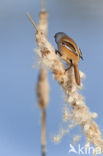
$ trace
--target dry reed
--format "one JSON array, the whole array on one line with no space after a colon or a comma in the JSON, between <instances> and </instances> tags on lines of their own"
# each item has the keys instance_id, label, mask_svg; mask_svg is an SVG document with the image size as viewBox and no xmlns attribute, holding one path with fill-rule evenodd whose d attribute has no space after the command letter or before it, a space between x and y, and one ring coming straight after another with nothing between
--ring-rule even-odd
<instances>
[{"instance_id":1,"label":"dry reed","mask_svg":"<svg viewBox=\"0 0 103 156\"><path fill-rule=\"evenodd\" d=\"M63 89L65 93L66 97L66 102L71 105L71 110L70 112L66 110L65 109L64 115L63 117L64 121L69 121L72 123L68 126L67 130L64 130L64 129L60 131L60 134L54 137L54 141L60 141L60 140L63 136L66 133L72 128L77 125L80 125L88 143L89 145L89 143L93 144L96 148L98 147L102 148L101 149L103 153L103 141L101 131L100 131L98 126L94 120L97 116L97 114L95 113L91 113L85 103L85 99L84 98L78 91L82 89L83 85L81 82L81 86L77 86L75 82L73 70L73 68L72 68L67 72L65 72L65 68L59 56L55 54L55 49L50 43L43 32L41 31L39 27L38 26L38 31L36 32L35 39L37 43L38 47L38 48L36 51L39 57L41 62L52 71L54 79L56 80ZM80 71L80 75L81 79L83 79L85 75L84 73ZM77 136L76 141L80 138L78 137Z\"/></svg>"},{"instance_id":2,"label":"dry reed","mask_svg":"<svg viewBox=\"0 0 103 156\"><path fill-rule=\"evenodd\" d=\"M47 70L41 63L40 69L37 85L37 90L38 106L39 106L41 110L41 115L42 113L41 118L41 152L42 156L45 156L46 154L46 108L48 104L49 100L49 86L48 79ZM42 11L40 13L39 19L39 23L38 27L35 24L29 14L28 12L27 15L29 19L32 23L38 33L38 29L45 35L46 38L47 34L47 25L48 27L47 21L48 15L45 9L45 0L42 0ZM43 52L42 50L42 54L45 53L45 49ZM37 50L38 52L38 49Z\"/></svg>"},{"instance_id":3,"label":"dry reed","mask_svg":"<svg viewBox=\"0 0 103 156\"><path fill-rule=\"evenodd\" d=\"M43 67L41 67L38 81L37 85L37 89L38 105L40 106L42 113L42 121L41 125L42 123L41 134L41 142L42 148L41 153L42 151L42 156L45 156L46 154L46 108L49 101L49 85L47 75L47 69ZM47 35L47 18L48 16L45 10L45 1L42 1L42 11L40 13L39 25L38 26L39 30L45 34L46 37ZM46 51L42 52L45 53L45 52Z\"/></svg>"}]
</instances>

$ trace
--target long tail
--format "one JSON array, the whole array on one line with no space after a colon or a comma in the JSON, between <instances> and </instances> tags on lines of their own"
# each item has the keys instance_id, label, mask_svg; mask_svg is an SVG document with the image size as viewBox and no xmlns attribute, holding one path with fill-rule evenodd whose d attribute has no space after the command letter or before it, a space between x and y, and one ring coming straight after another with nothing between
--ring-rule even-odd
<instances>
[{"instance_id":1,"label":"long tail","mask_svg":"<svg viewBox=\"0 0 103 156\"><path fill-rule=\"evenodd\" d=\"M78 65L74 65L74 70L75 78L77 85L80 85L80 76L79 72Z\"/></svg>"}]
</instances>

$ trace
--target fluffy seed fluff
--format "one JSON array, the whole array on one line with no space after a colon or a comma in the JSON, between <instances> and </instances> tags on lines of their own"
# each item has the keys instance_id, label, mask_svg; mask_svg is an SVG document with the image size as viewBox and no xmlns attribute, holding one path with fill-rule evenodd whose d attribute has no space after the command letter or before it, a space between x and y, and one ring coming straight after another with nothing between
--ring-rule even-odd
<instances>
[{"instance_id":1,"label":"fluffy seed fluff","mask_svg":"<svg viewBox=\"0 0 103 156\"><path fill-rule=\"evenodd\" d=\"M39 26L35 36L36 43L37 41L38 48L36 51L41 60L42 63L52 71L54 79L58 82L63 89L65 93L66 97L66 102L71 106L71 110L69 113L68 111L64 112L63 120L67 122L67 121L72 122L68 126L67 130L65 130L61 129L60 133L56 136L54 137L54 141L56 142L60 141L64 134L70 131L68 130L70 129L77 125L80 125L85 136L88 144L92 143L95 147L96 148L100 147L102 152L103 152L103 141L101 131L100 131L98 126L94 120L97 116L97 113L91 113L86 105L84 97L78 92L83 86L82 82L81 85L82 86L77 86L77 84L75 82L73 68L72 68L67 72L65 72L65 68L59 56L55 54L55 49L50 43L47 38L45 34L45 32L43 32L44 26L43 24L42 30ZM80 77L82 80L85 76L85 74L84 73L80 71ZM75 139L78 140L78 138Z\"/></svg>"},{"instance_id":2,"label":"fluffy seed fluff","mask_svg":"<svg viewBox=\"0 0 103 156\"><path fill-rule=\"evenodd\" d=\"M85 103L85 100L83 96L79 93L78 92L79 89L82 89L82 83L80 87L79 87L76 85L74 77L73 68L72 68L67 72L65 72L65 68L59 56L55 54L55 50L54 48L49 42L45 36L41 31L38 31L35 36L37 44L38 44L38 50L36 51L39 56L44 64L53 72L53 76L63 89L65 93L68 105L69 103L71 107L71 114L69 115L67 115L67 111L66 114L66 120L70 120L71 122L72 127L79 124L82 128L83 132L85 135L87 139L91 143L96 147L100 146L103 152L103 144L102 135L96 122L92 119L97 117L97 114L95 113L91 113ZM80 76L82 80L85 76L85 74L84 73L80 71ZM44 51L45 51L45 53L41 53ZM55 138L54 140L56 140L56 135ZM67 117L68 116L70 116L70 118ZM58 138L57 140L59 140Z\"/></svg>"}]
</instances>

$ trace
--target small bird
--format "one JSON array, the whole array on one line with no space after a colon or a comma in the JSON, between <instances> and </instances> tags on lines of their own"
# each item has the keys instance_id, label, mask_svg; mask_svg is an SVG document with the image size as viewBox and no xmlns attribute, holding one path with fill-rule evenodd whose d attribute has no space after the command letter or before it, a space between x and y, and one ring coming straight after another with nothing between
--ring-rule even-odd
<instances>
[{"instance_id":1,"label":"small bird","mask_svg":"<svg viewBox=\"0 0 103 156\"><path fill-rule=\"evenodd\" d=\"M78 86L79 84L80 86L80 77L79 72L78 65L80 58L83 60L82 52L81 51L77 45L74 41L73 39L72 39L63 32L60 32L56 33L54 37L57 44L58 50L56 50L56 54L57 52L63 59L64 60L70 65L66 70L66 71L70 69L73 65L74 69L75 80Z\"/></svg>"}]
</instances>

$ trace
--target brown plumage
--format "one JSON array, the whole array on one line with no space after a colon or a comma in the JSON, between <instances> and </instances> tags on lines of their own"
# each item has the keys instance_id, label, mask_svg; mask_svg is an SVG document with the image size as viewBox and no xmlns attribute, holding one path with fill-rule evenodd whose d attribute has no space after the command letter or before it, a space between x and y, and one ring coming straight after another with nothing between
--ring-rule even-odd
<instances>
[{"instance_id":1,"label":"brown plumage","mask_svg":"<svg viewBox=\"0 0 103 156\"><path fill-rule=\"evenodd\" d=\"M75 78L77 84L80 85L80 76L79 72L78 65L74 65L76 64L72 65L74 66L74 70Z\"/></svg>"},{"instance_id":2,"label":"brown plumage","mask_svg":"<svg viewBox=\"0 0 103 156\"><path fill-rule=\"evenodd\" d=\"M56 34L55 35L55 40L58 46L58 50L63 59L69 64L69 65L74 67L74 71L75 79L77 84L80 85L80 77L79 73L78 64L81 57L83 59L81 51L77 45L74 41L75 40L73 40L68 36L64 33L58 33Z\"/></svg>"}]
</instances>

